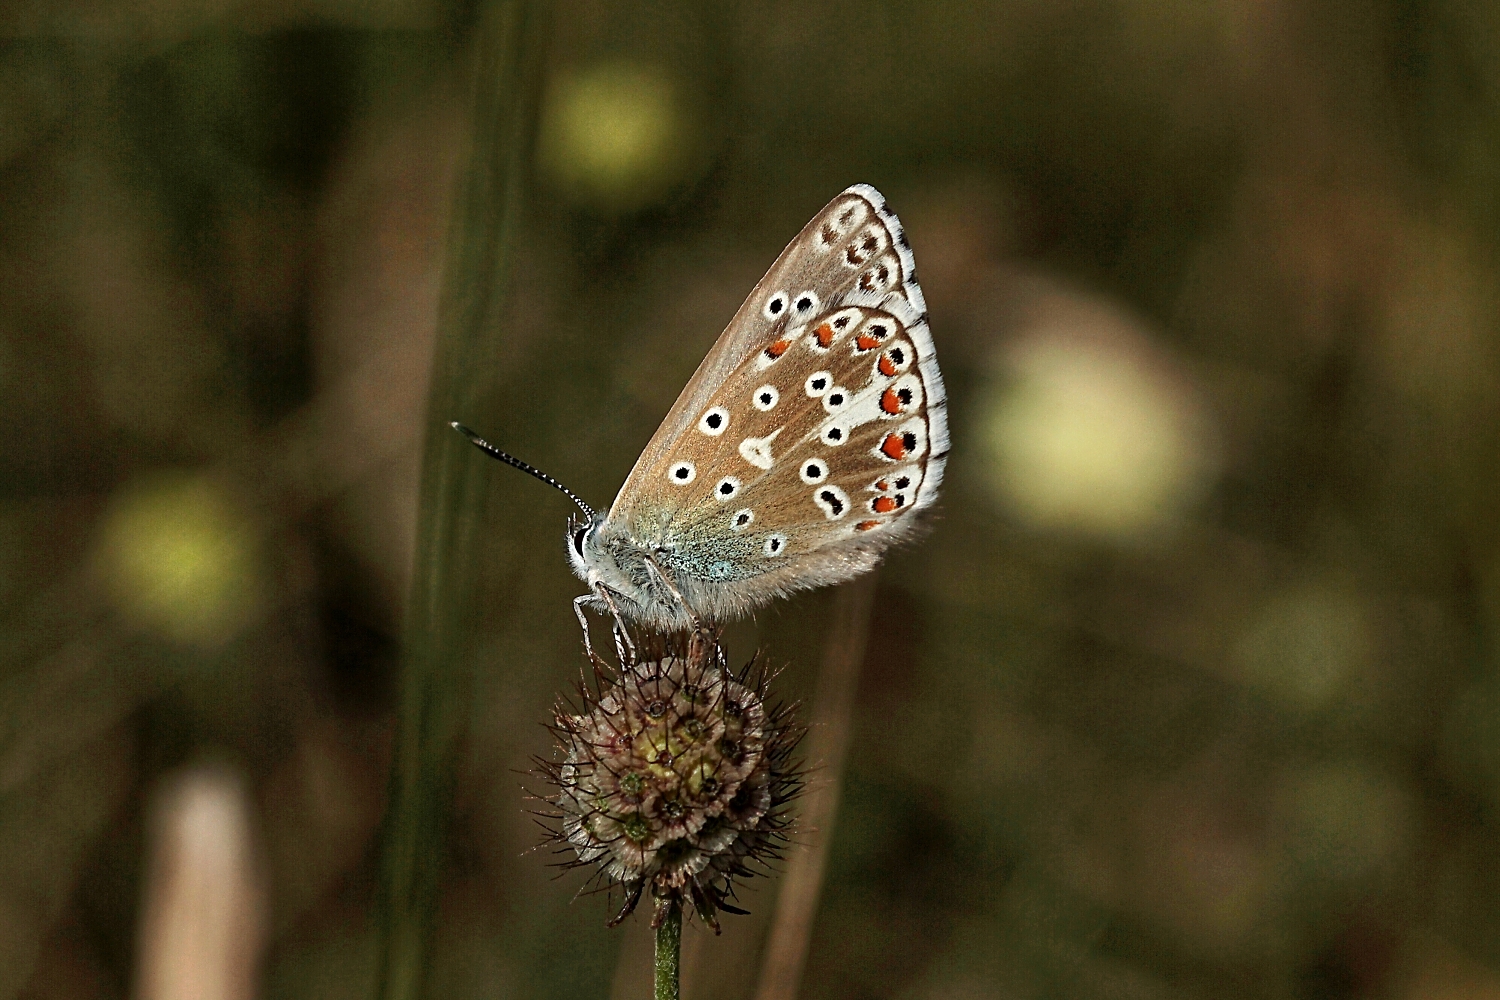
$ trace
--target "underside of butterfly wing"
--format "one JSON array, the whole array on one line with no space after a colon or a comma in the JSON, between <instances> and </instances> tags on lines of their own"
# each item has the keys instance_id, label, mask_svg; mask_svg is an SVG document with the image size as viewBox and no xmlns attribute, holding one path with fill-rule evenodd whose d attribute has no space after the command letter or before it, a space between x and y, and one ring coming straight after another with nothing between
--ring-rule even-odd
<instances>
[{"instance_id":1,"label":"underside of butterfly wing","mask_svg":"<svg viewBox=\"0 0 1500 1000\"><path fill-rule=\"evenodd\" d=\"M754 290L683 392L638 462L600 529L604 540L639 549L672 578L690 607L708 619L732 618L779 594L847 579L870 568L889 545L912 532L916 512L934 503L947 451L946 400L909 247L898 219L875 189L860 184L847 190L816 215Z\"/></svg>"}]
</instances>

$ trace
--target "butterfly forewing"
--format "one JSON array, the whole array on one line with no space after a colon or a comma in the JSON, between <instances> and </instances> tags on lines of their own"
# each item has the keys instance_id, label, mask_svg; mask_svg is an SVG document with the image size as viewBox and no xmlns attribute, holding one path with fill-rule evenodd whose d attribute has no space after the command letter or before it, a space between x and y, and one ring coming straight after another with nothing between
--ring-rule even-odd
<instances>
[{"instance_id":1,"label":"butterfly forewing","mask_svg":"<svg viewBox=\"0 0 1500 1000\"><path fill-rule=\"evenodd\" d=\"M906 238L896 217L875 189L860 184L845 191L814 217L763 278L718 340L639 459L609 514L610 521L675 553L679 569L705 579L729 581L777 571L795 556L842 547L879 551L903 534L910 513L934 501L947 448L946 401Z\"/></svg>"}]
</instances>

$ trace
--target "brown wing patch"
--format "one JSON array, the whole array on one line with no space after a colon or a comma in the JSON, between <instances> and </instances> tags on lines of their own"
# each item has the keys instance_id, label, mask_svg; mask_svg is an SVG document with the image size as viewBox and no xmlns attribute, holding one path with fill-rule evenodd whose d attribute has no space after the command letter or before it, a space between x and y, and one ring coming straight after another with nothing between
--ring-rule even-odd
<instances>
[{"instance_id":1,"label":"brown wing patch","mask_svg":"<svg viewBox=\"0 0 1500 1000\"><path fill-rule=\"evenodd\" d=\"M914 349L906 326L896 315L877 308L850 306L809 318L800 331L777 330L771 347L790 339L772 364L762 363L763 352L754 353L706 400L700 426L709 414L727 413L730 431L717 435L697 433L684 437L660 465L668 472L686 462L705 472L697 481L698 497L684 497L664 527L667 535L691 540L744 539L742 559L780 559L885 527L912 511L929 435L921 381L913 371Z\"/></svg>"}]
</instances>

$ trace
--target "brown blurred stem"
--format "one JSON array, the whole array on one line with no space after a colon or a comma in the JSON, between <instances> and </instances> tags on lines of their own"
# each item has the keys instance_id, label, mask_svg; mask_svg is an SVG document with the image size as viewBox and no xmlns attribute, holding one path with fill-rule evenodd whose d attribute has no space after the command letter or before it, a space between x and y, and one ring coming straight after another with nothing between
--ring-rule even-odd
<instances>
[{"instance_id":1,"label":"brown blurred stem","mask_svg":"<svg viewBox=\"0 0 1500 1000\"><path fill-rule=\"evenodd\" d=\"M683 913L680 903L674 897L667 905L655 932L654 977L654 1000L679 1000L681 938Z\"/></svg>"},{"instance_id":2,"label":"brown blurred stem","mask_svg":"<svg viewBox=\"0 0 1500 1000\"><path fill-rule=\"evenodd\" d=\"M798 991L820 896L829 845L836 816L856 694L866 646L877 573L872 572L839 590L833 598L832 623L814 696L814 710L807 742L808 759L821 778L812 784L803 802L803 844L789 856L765 953L755 1000L793 1000Z\"/></svg>"},{"instance_id":3,"label":"brown blurred stem","mask_svg":"<svg viewBox=\"0 0 1500 1000\"><path fill-rule=\"evenodd\" d=\"M398 728L383 839L378 917L382 928L376 996L381 1000L416 1000L422 995L430 935L436 909L455 756L475 639L476 535L487 473L466 441L448 427L449 420L469 418L495 386L487 384L485 359L500 356L500 340L507 335L508 274L515 249L524 167L529 163L550 4L528 0L492 0L481 5L471 41L471 128L449 234L431 390L426 417L415 564L407 608L398 707Z\"/></svg>"}]
</instances>

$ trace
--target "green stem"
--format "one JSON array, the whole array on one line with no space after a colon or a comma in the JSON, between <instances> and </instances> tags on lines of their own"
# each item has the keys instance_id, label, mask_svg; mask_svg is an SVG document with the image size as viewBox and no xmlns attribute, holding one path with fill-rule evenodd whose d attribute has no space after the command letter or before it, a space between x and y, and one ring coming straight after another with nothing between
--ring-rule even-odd
<instances>
[{"instance_id":1,"label":"green stem","mask_svg":"<svg viewBox=\"0 0 1500 1000\"><path fill-rule=\"evenodd\" d=\"M530 155L549 6L544 0L481 0L472 32L471 129L465 166L453 206L425 433L414 571L407 606L400 679L396 742L384 825L377 916L380 933L375 995L380 1000L417 1000L424 995L431 932L437 909L456 756L461 737L474 648L482 641L475 605L480 570L478 536L487 478L469 443L450 429L449 421L482 413L496 380L482 359L504 356L501 339L509 334L509 269L516 247L524 169Z\"/></svg>"},{"instance_id":2,"label":"green stem","mask_svg":"<svg viewBox=\"0 0 1500 1000\"><path fill-rule=\"evenodd\" d=\"M655 975L654 1000L679 1000L681 936L682 930L682 909L677 901L673 899L656 930L654 967Z\"/></svg>"}]
</instances>

